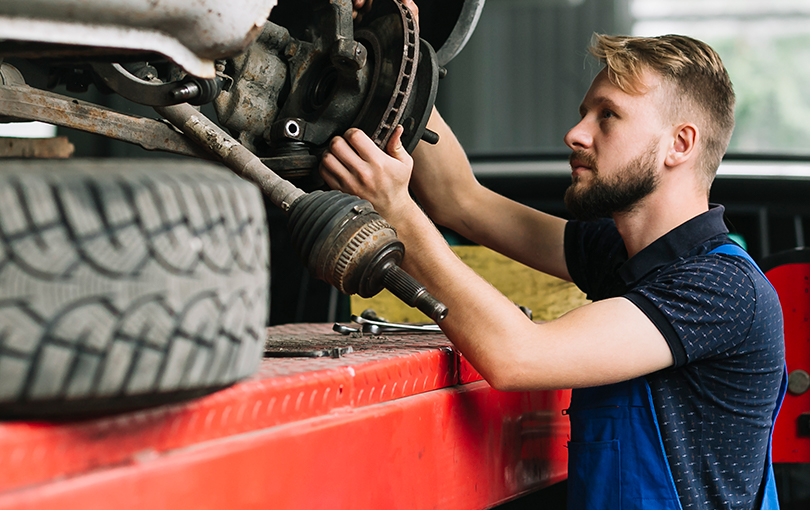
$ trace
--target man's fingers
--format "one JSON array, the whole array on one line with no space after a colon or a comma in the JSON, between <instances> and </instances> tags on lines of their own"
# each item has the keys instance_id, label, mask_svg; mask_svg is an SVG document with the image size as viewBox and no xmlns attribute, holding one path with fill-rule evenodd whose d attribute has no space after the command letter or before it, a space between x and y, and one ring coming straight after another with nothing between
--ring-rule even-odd
<instances>
[{"instance_id":1,"label":"man's fingers","mask_svg":"<svg viewBox=\"0 0 810 510\"><path fill-rule=\"evenodd\" d=\"M348 171L338 158L330 152L326 152L322 157L319 167L319 172L327 185L332 189L343 190L345 185L342 176L348 175Z\"/></svg>"},{"instance_id":2,"label":"man's fingers","mask_svg":"<svg viewBox=\"0 0 810 510\"><path fill-rule=\"evenodd\" d=\"M336 178L334 174L330 171L326 165L321 164L319 168L319 172L323 180L330 189L335 190L344 191L344 187L342 181Z\"/></svg>"},{"instance_id":3,"label":"man's fingers","mask_svg":"<svg viewBox=\"0 0 810 510\"><path fill-rule=\"evenodd\" d=\"M348 143L361 158L367 161L373 161L380 152L380 150L367 134L361 130L356 128L351 128L344 133L344 138Z\"/></svg>"},{"instance_id":4,"label":"man's fingers","mask_svg":"<svg viewBox=\"0 0 810 510\"><path fill-rule=\"evenodd\" d=\"M324 180L331 188L358 195L367 183L370 176L376 174L379 163L379 156L384 154L361 130L351 129L342 137L334 137L329 145L329 149L324 154L321 161L322 174L326 173Z\"/></svg>"},{"instance_id":5,"label":"man's fingers","mask_svg":"<svg viewBox=\"0 0 810 510\"><path fill-rule=\"evenodd\" d=\"M393 157L401 161L407 156L407 152L402 144L401 137L404 131L403 125L399 125L395 128L394 132L390 138L386 147L386 152Z\"/></svg>"},{"instance_id":6,"label":"man's fingers","mask_svg":"<svg viewBox=\"0 0 810 510\"><path fill-rule=\"evenodd\" d=\"M365 145L365 141L361 138L365 137L372 146L376 148L371 140L361 131L355 129L351 129L342 137L335 137L330 144L329 150L347 169L360 168L365 164L364 153L360 150L369 150Z\"/></svg>"},{"instance_id":7,"label":"man's fingers","mask_svg":"<svg viewBox=\"0 0 810 510\"><path fill-rule=\"evenodd\" d=\"M419 23L419 9L414 0L402 0L403 5L411 10L416 20L417 24Z\"/></svg>"}]
</instances>

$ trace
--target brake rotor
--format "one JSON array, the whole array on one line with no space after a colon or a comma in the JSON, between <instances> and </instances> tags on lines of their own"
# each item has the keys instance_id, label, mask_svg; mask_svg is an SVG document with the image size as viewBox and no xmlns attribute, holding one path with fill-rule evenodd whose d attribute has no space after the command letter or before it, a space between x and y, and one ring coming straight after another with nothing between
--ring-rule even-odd
<instances>
[{"instance_id":1,"label":"brake rotor","mask_svg":"<svg viewBox=\"0 0 810 510\"><path fill-rule=\"evenodd\" d=\"M400 2L395 0L391 3L396 7L396 12L375 17L369 15L363 19L374 19L365 26L360 26L355 32L355 39L367 48L369 56L368 64L374 67L370 90L365 102L353 125L365 131L377 145L384 149L398 124L402 124L405 129L402 138L403 145L410 153L417 144L423 132L435 99L438 75L435 53L428 43L419 37L419 28L412 12Z\"/></svg>"},{"instance_id":2,"label":"brake rotor","mask_svg":"<svg viewBox=\"0 0 810 510\"><path fill-rule=\"evenodd\" d=\"M428 42L420 38L420 29L414 14L398 0L376 0L354 25L344 25L343 7L351 8L351 2L338 2L325 5L324 0L281 0L274 12L276 22L286 27L294 39L310 42L297 48L299 54L291 60L292 91L284 100L277 119L302 118L307 124L307 139L300 140L322 148L332 136L341 134L349 127L358 127L368 134L383 149L398 124L404 125L403 143L410 151L418 143L434 103L438 81L438 67L436 53ZM349 38L362 44L367 54L365 65L354 74L340 73L329 55L333 37ZM306 44L315 45L315 51L304 52ZM319 100L313 100L313 95L319 95ZM333 35L336 26L339 35Z\"/></svg>"},{"instance_id":3,"label":"brake rotor","mask_svg":"<svg viewBox=\"0 0 810 510\"><path fill-rule=\"evenodd\" d=\"M412 12L398 0L376 0L357 22L351 21L352 2L347 0L285 0L278 3L262 35L250 52L224 67L231 73L232 86L220 95L217 104L219 120L268 166L285 178L313 178L313 186L321 185L316 169L320 155L334 136L341 135L350 127L361 128L381 149L385 147L398 124L404 127L402 142L407 151L412 151L422 136L435 100L438 78L436 55L430 44L420 38L418 25ZM283 87L271 86L283 82Z\"/></svg>"}]
</instances>

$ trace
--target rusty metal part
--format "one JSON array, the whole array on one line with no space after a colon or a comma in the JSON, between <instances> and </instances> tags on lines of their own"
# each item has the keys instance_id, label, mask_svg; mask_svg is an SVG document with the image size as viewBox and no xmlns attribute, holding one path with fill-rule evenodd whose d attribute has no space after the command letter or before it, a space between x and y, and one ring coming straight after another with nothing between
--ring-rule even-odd
<instances>
[{"instance_id":1,"label":"rusty metal part","mask_svg":"<svg viewBox=\"0 0 810 510\"><path fill-rule=\"evenodd\" d=\"M313 148L322 148L334 136L346 131L360 111L371 85L372 65L366 48L355 39L352 18L352 0L334 0L314 4L307 29L290 33L289 43L283 48L283 58L288 66L289 93L281 102L277 117L271 125L265 127L262 136L271 149L263 156L269 157L284 155L290 142L304 143ZM292 132L285 128L293 121L299 128Z\"/></svg>"},{"instance_id":2,"label":"rusty metal part","mask_svg":"<svg viewBox=\"0 0 810 510\"><path fill-rule=\"evenodd\" d=\"M425 288L399 267L404 255L404 245L397 239L395 230L375 211L370 203L357 197L336 191L315 191L301 197L291 208L289 226L292 244L314 276L325 281L347 294L357 294L363 297L372 297L385 288L408 305L418 309L438 323L448 314L447 307L429 294Z\"/></svg>"},{"instance_id":3,"label":"rusty metal part","mask_svg":"<svg viewBox=\"0 0 810 510\"><path fill-rule=\"evenodd\" d=\"M404 129L401 140L407 152L412 152L421 139L434 146L438 142L438 134L426 128L434 104L437 92L437 84L439 77L439 70L436 60L436 55L431 45L424 40L421 40L421 57L418 63L418 69L415 77L410 102L405 106L401 121Z\"/></svg>"},{"instance_id":4,"label":"rusty metal part","mask_svg":"<svg viewBox=\"0 0 810 510\"><path fill-rule=\"evenodd\" d=\"M118 0L114 2L95 0L48 0L45 10L41 1L28 2L3 0L0 4L0 54L11 55L24 50L29 43L35 43L40 57L58 56L61 48L70 47L74 56L89 52L96 55L101 51L112 56L133 51L158 53L167 57L195 76L206 78L214 78L214 60L234 55L245 49L257 36L277 0L232 0L225 2L218 0ZM56 48L53 55L42 44L46 43Z\"/></svg>"},{"instance_id":5,"label":"rusty metal part","mask_svg":"<svg viewBox=\"0 0 810 510\"><path fill-rule=\"evenodd\" d=\"M187 103L173 106L156 107L155 110L186 134L191 139L206 148L239 176L256 184L275 206L287 213L294 201L304 195L304 192L280 177L262 163L260 159L232 137L225 132L204 115Z\"/></svg>"},{"instance_id":6,"label":"rusty metal part","mask_svg":"<svg viewBox=\"0 0 810 510\"><path fill-rule=\"evenodd\" d=\"M325 17L326 25L322 35L326 37L326 43L329 47L329 54L331 62L336 69L350 77L366 65L367 49L353 39L353 2L349 0L334 0L326 5L332 14Z\"/></svg>"},{"instance_id":7,"label":"rusty metal part","mask_svg":"<svg viewBox=\"0 0 810 510\"><path fill-rule=\"evenodd\" d=\"M373 292L365 278L364 271L368 265L368 257L384 250L388 258L398 264L404 255L404 246L397 239L395 230L375 211L369 202L337 191L315 191L302 198L290 216L291 242L305 261L313 275L328 282L342 292L348 294L358 293L364 297L370 297L379 291Z\"/></svg>"},{"instance_id":8,"label":"rusty metal part","mask_svg":"<svg viewBox=\"0 0 810 510\"><path fill-rule=\"evenodd\" d=\"M0 137L0 158L39 158L48 159L67 158L71 156L75 149L74 145L70 143L66 137L40 138L14 138Z\"/></svg>"},{"instance_id":9,"label":"rusty metal part","mask_svg":"<svg viewBox=\"0 0 810 510\"><path fill-rule=\"evenodd\" d=\"M219 94L220 85L217 79L205 80L187 76L181 80L170 82L163 82L157 79L147 80L142 79L132 73L122 65L118 63L91 63L92 69L110 89L125 98L136 103L149 106L165 106L187 102L194 105L205 104L212 101Z\"/></svg>"},{"instance_id":10,"label":"rusty metal part","mask_svg":"<svg viewBox=\"0 0 810 510\"><path fill-rule=\"evenodd\" d=\"M0 85L0 121L33 120L80 130L139 145L148 150L159 150L198 158L211 159L206 151L164 122L120 113L94 104L27 86Z\"/></svg>"},{"instance_id":11,"label":"rusty metal part","mask_svg":"<svg viewBox=\"0 0 810 510\"><path fill-rule=\"evenodd\" d=\"M375 53L378 59L389 59L397 73L385 74L391 68L383 65L381 61L377 63L373 86L373 94L369 99L355 124L366 132L379 147L384 148L401 119L408 102L416 73L420 47L419 40L419 28L412 12L402 3L394 2L399 11L399 20L394 16L387 16L377 20L366 30L358 32L356 36L359 40L369 39L375 46ZM386 106L381 112L376 109L375 101L380 99L380 95L387 96L388 102ZM400 45L389 47L385 43L398 43L397 37L387 40L379 39L378 34L402 37ZM376 117L378 121L372 130L367 121ZM387 84L386 79L394 81Z\"/></svg>"},{"instance_id":12,"label":"rusty metal part","mask_svg":"<svg viewBox=\"0 0 810 510\"><path fill-rule=\"evenodd\" d=\"M319 158L305 150L303 153L282 155L266 158L260 158L263 164L271 168L283 168L282 176L289 179L311 177L313 169L318 167L319 162Z\"/></svg>"},{"instance_id":13,"label":"rusty metal part","mask_svg":"<svg viewBox=\"0 0 810 510\"><path fill-rule=\"evenodd\" d=\"M217 118L240 142L254 152L258 152L256 147L263 142L264 133L278 116L280 96L288 80L288 70L286 62L282 58L282 54L290 43L290 35L286 29L268 21L256 42L243 53L229 60L218 63L218 72L228 76L232 82L225 86L214 102Z\"/></svg>"},{"instance_id":14,"label":"rusty metal part","mask_svg":"<svg viewBox=\"0 0 810 510\"><path fill-rule=\"evenodd\" d=\"M343 133L352 126L361 128L381 147L385 146L397 124L404 124L403 146L412 151L423 133L435 99L438 71L435 54L428 43L419 39L419 29L411 12L398 0L378 0L357 26L352 23L352 2L348 0L304 0L300 2L281 2L274 11L262 34L246 53L221 64L221 72L231 78L232 85L225 88L215 102L218 120L243 144L266 161L281 177L301 179L316 172L318 158L332 137Z\"/></svg>"},{"instance_id":15,"label":"rusty metal part","mask_svg":"<svg viewBox=\"0 0 810 510\"><path fill-rule=\"evenodd\" d=\"M352 124L365 131L379 147L384 148L397 125L402 123L404 130L401 139L403 146L411 153L421 139L436 141L429 132L425 138L427 121L435 101L439 75L436 53L428 42L420 38L419 27L409 9L399 2L394 2L395 12L374 18L355 33L356 38L370 48L370 60L374 60L374 73L371 90L361 112Z\"/></svg>"}]
</instances>

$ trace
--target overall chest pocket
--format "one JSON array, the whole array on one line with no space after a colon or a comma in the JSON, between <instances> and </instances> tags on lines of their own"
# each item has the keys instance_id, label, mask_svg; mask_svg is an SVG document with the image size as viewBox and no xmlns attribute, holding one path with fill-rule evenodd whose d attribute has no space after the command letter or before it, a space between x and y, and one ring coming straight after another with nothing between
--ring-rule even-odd
<instances>
[{"instance_id":1,"label":"overall chest pocket","mask_svg":"<svg viewBox=\"0 0 810 510\"><path fill-rule=\"evenodd\" d=\"M581 408L573 406L567 410L571 425L571 443L585 443L604 442L622 439L627 432L626 430L631 414L635 414L631 409L625 406L609 405Z\"/></svg>"}]
</instances>

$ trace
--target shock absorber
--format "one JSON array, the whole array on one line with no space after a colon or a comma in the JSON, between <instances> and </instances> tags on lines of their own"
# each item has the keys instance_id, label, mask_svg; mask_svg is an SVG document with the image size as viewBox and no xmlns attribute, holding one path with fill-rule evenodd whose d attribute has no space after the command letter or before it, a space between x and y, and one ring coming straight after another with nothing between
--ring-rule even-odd
<instances>
[{"instance_id":1,"label":"shock absorber","mask_svg":"<svg viewBox=\"0 0 810 510\"><path fill-rule=\"evenodd\" d=\"M375 211L370 203L355 196L336 191L306 193L275 173L262 163L260 159L193 107L187 104L154 108L157 112L195 141L208 149L239 176L255 183L289 218L288 226L294 247L312 274L332 285L345 294L357 294L363 297L372 297L385 288L407 304L418 309L438 323L448 314L447 307L427 292L425 288L399 267L404 255L404 245L397 239L395 230Z\"/></svg>"}]
</instances>

